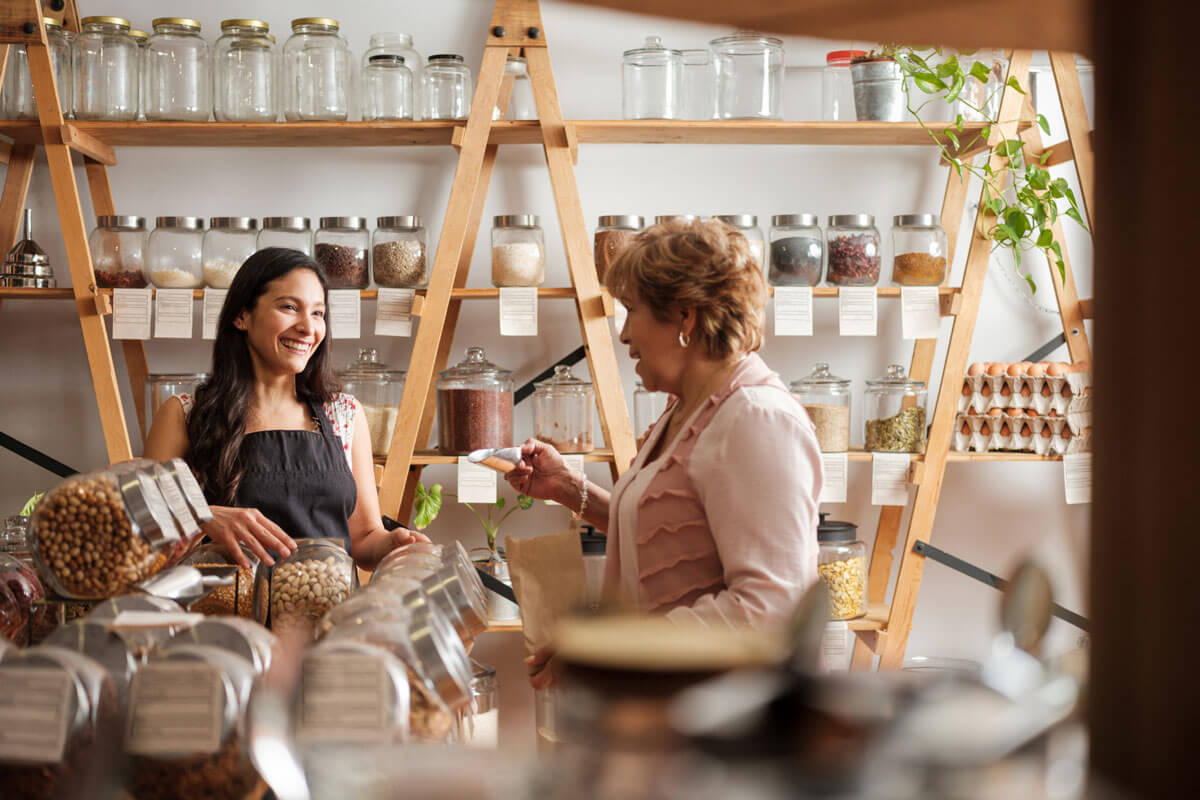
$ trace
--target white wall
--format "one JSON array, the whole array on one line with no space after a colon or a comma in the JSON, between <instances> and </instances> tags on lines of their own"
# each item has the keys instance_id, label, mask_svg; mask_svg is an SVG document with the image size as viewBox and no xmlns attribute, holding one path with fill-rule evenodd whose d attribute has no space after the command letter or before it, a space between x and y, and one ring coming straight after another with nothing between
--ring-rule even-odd
<instances>
[{"instance_id":1,"label":"white wall","mask_svg":"<svg viewBox=\"0 0 1200 800\"><path fill-rule=\"evenodd\" d=\"M773 213L874 213L885 233L894 214L939 211L946 176L929 148L841 148L584 145L577 171L587 224L608 213L756 213L764 230ZM147 215L353 215L421 214L437 237L456 160L451 148L243 149L119 149L120 165L110 171L118 213ZM1051 567L1062 604L1086 612L1083 593L1088 515L1087 507L1065 507L1060 464L949 465L933 537L933 544L1002 575L1031 552ZM80 470L104 463L105 451L76 318L68 302L6 301L0 312L0 428ZM292 16L334 14L358 55L373 31L411 31L420 53L457 52L477 71L491 4L466 0L399 4L374 1L352 4L214 0L165 7L145 0L110 0L102 5L83 2L82 13L123 15L147 30L152 17L169 12L199 16L211 41L224 17L256 16L268 20L282 43ZM677 23L546 1L544 19L564 114L570 119L620 116L620 53L656 32L672 47L698 47L725 31L717 27ZM902 342L896 302L881 301L880 335L874 339L842 339L837 335L835 305L820 301L814 338L769 338L761 354L788 382L807 373L815 360L828 360L836 373L855 379L855 425L861 427L861 380L878 375L891 362L909 363L912 342ZM980 658L996 628L997 592L932 562L925 571L908 654ZM528 145L501 152L468 286L490 286L486 239L492 214L530 211L542 215L551 254L546 286L569 284L548 180L540 150ZM499 339L494 304L465 303L453 350L458 357L468 345L485 344L491 360L513 369L522 383L579 344L575 313L565 300L541 303L541 337ZM1031 307L1012 278L1008 262L996 257L989 272L971 360L1020 360L1058 331L1057 319ZM29 202L35 211L35 238L49 251L62 286L70 280L44 160L35 171ZM506 727L526 719L517 636L485 638L475 655L499 664L506 687ZM0 450L0 512L14 514L29 495L53 483L53 477ZM146 343L151 372L201 371L210 363L209 346L198 339ZM869 503L869 466L852 465L849 503L826 508L834 518L856 521L869 541L879 513ZM360 344L376 346L387 363L404 368L413 340L369 337L334 344L339 366L353 359ZM525 536L560 530L567 524L566 511L540 505L509 520L507 535ZM479 527L465 510L449 507L431 530L436 539L462 538L471 546L484 543ZM824 52L850 43L787 38L788 65L820 65ZM1091 243L1077 230L1067 231L1081 296L1091 296ZM1077 630L1055 621L1051 647L1061 650L1076 645ZM628 399L633 391L633 364L618 343L618 358ZM1044 263L1036 268L1042 306L1054 306ZM530 434L528 403L517 409L517 437ZM424 479L453 485L453 471L431 467ZM76 170L87 220L93 219L82 169ZM374 308L365 303L363 331L373 331ZM787 108L786 118L811 118L820 112ZM123 398L132 430L136 425L127 386ZM591 465L589 475L607 481L604 465ZM960 245L955 273L958 280L966 248ZM119 375L125 375L119 347L115 349ZM947 319L937 357L944 357Z\"/></svg>"}]
</instances>

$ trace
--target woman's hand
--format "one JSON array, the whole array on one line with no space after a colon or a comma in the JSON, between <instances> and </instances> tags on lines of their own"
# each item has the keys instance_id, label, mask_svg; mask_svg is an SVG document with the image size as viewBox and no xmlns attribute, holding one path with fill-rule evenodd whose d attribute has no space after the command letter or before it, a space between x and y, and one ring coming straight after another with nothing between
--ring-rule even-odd
<instances>
[{"instance_id":1,"label":"woman's hand","mask_svg":"<svg viewBox=\"0 0 1200 800\"><path fill-rule=\"evenodd\" d=\"M519 492L535 499L552 500L565 505L564 501L568 496L577 506L579 478L572 474L565 461L554 447L539 440L528 439L521 448L522 459L505 477L511 486Z\"/></svg>"},{"instance_id":2,"label":"woman's hand","mask_svg":"<svg viewBox=\"0 0 1200 800\"><path fill-rule=\"evenodd\" d=\"M530 684L534 690L541 690L553 686L556 682L556 667L553 659L555 652L552 647L546 647L539 650L525 659L530 678Z\"/></svg>"},{"instance_id":3,"label":"woman's hand","mask_svg":"<svg viewBox=\"0 0 1200 800\"><path fill-rule=\"evenodd\" d=\"M400 527L389 532L392 537L392 545L389 551L403 547L413 543L430 543L431 540L425 535L419 532Z\"/></svg>"},{"instance_id":4,"label":"woman's hand","mask_svg":"<svg viewBox=\"0 0 1200 800\"><path fill-rule=\"evenodd\" d=\"M252 567L238 543L245 544L261 561L269 566L275 563L267 551L272 550L284 557L291 555L296 549L296 542L276 524L256 509L218 506L210 506L214 519L201 527L202 533L221 545L225 550L241 567L248 568Z\"/></svg>"}]
</instances>

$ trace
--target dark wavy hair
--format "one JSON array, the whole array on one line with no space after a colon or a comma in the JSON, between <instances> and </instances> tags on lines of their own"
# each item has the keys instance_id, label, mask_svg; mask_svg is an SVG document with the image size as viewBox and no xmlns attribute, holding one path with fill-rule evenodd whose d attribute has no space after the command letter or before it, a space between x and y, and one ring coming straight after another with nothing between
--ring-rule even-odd
<instances>
[{"instance_id":1,"label":"dark wavy hair","mask_svg":"<svg viewBox=\"0 0 1200 800\"><path fill-rule=\"evenodd\" d=\"M239 455L245 432L247 415L255 378L246 332L238 329L234 323L243 311L252 311L270 283L297 269L308 269L318 277L328 303L328 282L323 267L301 251L284 248L266 248L255 253L244 262L235 275L220 313L213 350L213 361L209 379L196 390L194 406L187 418L186 429L190 447L186 458L201 484L210 503L221 505L234 505L244 468ZM331 364L331 343L327 333L296 380L296 396L303 402L327 402L340 388Z\"/></svg>"}]
</instances>

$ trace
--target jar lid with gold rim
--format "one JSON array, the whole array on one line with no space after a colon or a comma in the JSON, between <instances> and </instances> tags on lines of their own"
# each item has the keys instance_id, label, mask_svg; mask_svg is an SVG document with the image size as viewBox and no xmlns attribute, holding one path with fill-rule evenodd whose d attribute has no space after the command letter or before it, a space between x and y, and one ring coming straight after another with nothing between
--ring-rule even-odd
<instances>
[{"instance_id":1,"label":"jar lid with gold rim","mask_svg":"<svg viewBox=\"0 0 1200 800\"><path fill-rule=\"evenodd\" d=\"M201 23L197 20L191 18L171 17L155 18L152 22L153 27L157 30L160 26L175 26L180 27L199 32L201 29Z\"/></svg>"},{"instance_id":2,"label":"jar lid with gold rim","mask_svg":"<svg viewBox=\"0 0 1200 800\"><path fill-rule=\"evenodd\" d=\"M136 40L140 46L144 46L148 44L150 36L147 32L139 30L130 30L129 35Z\"/></svg>"},{"instance_id":3,"label":"jar lid with gold rim","mask_svg":"<svg viewBox=\"0 0 1200 800\"><path fill-rule=\"evenodd\" d=\"M266 21L255 19L227 19L220 22L220 27L222 31L232 28L250 28L265 32L269 30L269 25Z\"/></svg>"},{"instance_id":4,"label":"jar lid with gold rim","mask_svg":"<svg viewBox=\"0 0 1200 800\"><path fill-rule=\"evenodd\" d=\"M339 23L336 19L328 18L309 17L307 18L299 18L291 20L291 27L294 32L299 27L315 26L326 27L337 31L340 27Z\"/></svg>"},{"instance_id":5,"label":"jar lid with gold rim","mask_svg":"<svg viewBox=\"0 0 1200 800\"><path fill-rule=\"evenodd\" d=\"M111 16L90 16L81 19L81 25L85 26L95 24L108 24L121 27L127 30L132 26L129 20L123 18Z\"/></svg>"},{"instance_id":6,"label":"jar lid with gold rim","mask_svg":"<svg viewBox=\"0 0 1200 800\"><path fill-rule=\"evenodd\" d=\"M54 18L48 17L43 17L43 22L46 28L57 28L61 29L63 25L62 21Z\"/></svg>"}]
</instances>

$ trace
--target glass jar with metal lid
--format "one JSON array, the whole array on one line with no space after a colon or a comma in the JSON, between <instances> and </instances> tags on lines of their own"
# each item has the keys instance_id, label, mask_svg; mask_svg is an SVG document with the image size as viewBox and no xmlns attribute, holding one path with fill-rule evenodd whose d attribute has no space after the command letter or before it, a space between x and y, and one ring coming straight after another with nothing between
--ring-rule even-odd
<instances>
[{"instance_id":1,"label":"glass jar with metal lid","mask_svg":"<svg viewBox=\"0 0 1200 800\"><path fill-rule=\"evenodd\" d=\"M654 219L656 225L671 222L680 222L690 224L696 222L701 218L697 215L691 214L670 214L668 215L657 215Z\"/></svg>"},{"instance_id":2,"label":"glass jar with metal lid","mask_svg":"<svg viewBox=\"0 0 1200 800\"><path fill-rule=\"evenodd\" d=\"M757 223L757 216L748 214L717 215L716 219L733 227L746 238L753 258L760 270L765 266L765 244L763 234Z\"/></svg>"},{"instance_id":3,"label":"glass jar with metal lid","mask_svg":"<svg viewBox=\"0 0 1200 800\"><path fill-rule=\"evenodd\" d=\"M294 19L291 23L292 32L283 49L284 65L284 116L287 121L328 120L341 121L348 119L353 99L352 87L354 62L348 43L340 34L338 21L330 18L309 17Z\"/></svg>"},{"instance_id":4,"label":"glass jar with metal lid","mask_svg":"<svg viewBox=\"0 0 1200 800\"><path fill-rule=\"evenodd\" d=\"M875 286L879 281L881 262L881 248L880 237L872 215L865 214L831 215L827 231L827 280L830 284L840 286Z\"/></svg>"},{"instance_id":5,"label":"glass jar with metal lid","mask_svg":"<svg viewBox=\"0 0 1200 800\"><path fill-rule=\"evenodd\" d=\"M536 383L533 398L534 437L551 445L561 453L586 453L593 449L592 423L594 404L594 395L592 383L575 378L569 365L560 364L555 367L554 375L546 381Z\"/></svg>"},{"instance_id":6,"label":"glass jar with metal lid","mask_svg":"<svg viewBox=\"0 0 1200 800\"><path fill-rule=\"evenodd\" d=\"M405 57L400 55L383 53L371 56L362 70L362 117L363 121L376 120L411 120L413 116L414 100L414 79Z\"/></svg>"},{"instance_id":7,"label":"glass jar with metal lid","mask_svg":"<svg viewBox=\"0 0 1200 800\"><path fill-rule=\"evenodd\" d=\"M608 215L599 217L594 239L594 258L599 282L603 285L607 271L618 255L645 226L643 217L636 215Z\"/></svg>"},{"instance_id":8,"label":"glass jar with metal lid","mask_svg":"<svg viewBox=\"0 0 1200 800\"><path fill-rule=\"evenodd\" d=\"M279 79L275 45L269 35L269 25L265 21L253 19L228 19L221 22L222 34L214 46L214 116L217 121L252 122L272 122L278 119L280 106L278 92Z\"/></svg>"},{"instance_id":9,"label":"glass jar with metal lid","mask_svg":"<svg viewBox=\"0 0 1200 800\"><path fill-rule=\"evenodd\" d=\"M493 108L493 119L534 120L538 118L536 103L528 73L527 62L524 57L508 55L503 76L512 80L508 109Z\"/></svg>"},{"instance_id":10,"label":"glass jar with metal lid","mask_svg":"<svg viewBox=\"0 0 1200 800\"><path fill-rule=\"evenodd\" d=\"M257 250L269 247L281 247L298 250L312 256L312 232L310 226L310 219L306 217L263 217L257 240Z\"/></svg>"},{"instance_id":11,"label":"glass jar with metal lid","mask_svg":"<svg viewBox=\"0 0 1200 800\"><path fill-rule=\"evenodd\" d=\"M867 614L867 564L865 543L857 539L857 525L847 522L826 520L826 514L821 513L818 529L818 575L828 591L831 620L847 620L861 617Z\"/></svg>"},{"instance_id":12,"label":"glass jar with metal lid","mask_svg":"<svg viewBox=\"0 0 1200 800\"><path fill-rule=\"evenodd\" d=\"M368 253L370 238L365 217L320 217L320 226L313 236L314 259L326 270L329 289L363 289L369 284Z\"/></svg>"},{"instance_id":13,"label":"glass jar with metal lid","mask_svg":"<svg viewBox=\"0 0 1200 800\"><path fill-rule=\"evenodd\" d=\"M37 109L29 67L27 51L24 45L11 45L0 95L0 116L6 119L37 119ZM53 69L59 104L65 118L70 115L72 106L71 34L63 29L61 22L47 16L44 20L48 47Z\"/></svg>"},{"instance_id":14,"label":"glass jar with metal lid","mask_svg":"<svg viewBox=\"0 0 1200 800\"><path fill-rule=\"evenodd\" d=\"M947 237L938 216L933 214L911 214L894 216L892 232L893 260L893 283L904 286L937 286L945 280L947 265Z\"/></svg>"},{"instance_id":15,"label":"glass jar with metal lid","mask_svg":"<svg viewBox=\"0 0 1200 800\"><path fill-rule=\"evenodd\" d=\"M499 730L498 726L500 694L496 668L471 659L473 674L470 684L472 704L462 712L464 719L464 744L474 748L497 749L499 742Z\"/></svg>"},{"instance_id":16,"label":"glass jar with metal lid","mask_svg":"<svg viewBox=\"0 0 1200 800\"><path fill-rule=\"evenodd\" d=\"M164 17L153 20L153 33L145 53L143 66L146 71L146 119L152 120L208 121L213 108L212 79L212 55L208 44L201 35L201 24L195 19L177 17Z\"/></svg>"},{"instance_id":17,"label":"glass jar with metal lid","mask_svg":"<svg viewBox=\"0 0 1200 800\"><path fill-rule=\"evenodd\" d=\"M926 439L926 382L908 379L903 365L891 364L883 377L866 381L865 406L865 448L869 451L919 453L924 452Z\"/></svg>"},{"instance_id":18,"label":"glass jar with metal lid","mask_svg":"<svg viewBox=\"0 0 1200 800\"><path fill-rule=\"evenodd\" d=\"M202 248L203 278L206 285L215 288L228 289L241 266L257 249L257 220L250 217L210 217L208 232L204 234Z\"/></svg>"},{"instance_id":19,"label":"glass jar with metal lid","mask_svg":"<svg viewBox=\"0 0 1200 800\"><path fill-rule=\"evenodd\" d=\"M454 366L441 372L437 385L439 448L442 453L464 455L478 449L506 447L513 444L513 381L511 372L488 361L482 347L469 347L465 359Z\"/></svg>"},{"instance_id":20,"label":"glass jar with metal lid","mask_svg":"<svg viewBox=\"0 0 1200 800\"><path fill-rule=\"evenodd\" d=\"M146 385L145 425L146 429L144 433L148 435L154 419L160 407L171 397L187 394L194 397L196 389L210 377L207 373L152 373L147 376Z\"/></svg>"},{"instance_id":21,"label":"glass jar with metal lid","mask_svg":"<svg viewBox=\"0 0 1200 800\"><path fill-rule=\"evenodd\" d=\"M816 215L810 214L773 215L770 233L770 253L769 282L774 286L815 286L821 281L825 254L825 241Z\"/></svg>"},{"instance_id":22,"label":"glass jar with metal lid","mask_svg":"<svg viewBox=\"0 0 1200 800\"><path fill-rule=\"evenodd\" d=\"M682 109L682 92L684 65L682 52L663 47L661 36L647 36L642 47L625 51L623 55L622 80L622 95L623 115L624 119L679 119Z\"/></svg>"},{"instance_id":23,"label":"glass jar with metal lid","mask_svg":"<svg viewBox=\"0 0 1200 800\"><path fill-rule=\"evenodd\" d=\"M544 235L538 216L529 214L495 216L492 232L492 283L498 287L525 287L540 286L545 280L545 250Z\"/></svg>"},{"instance_id":24,"label":"glass jar with metal lid","mask_svg":"<svg viewBox=\"0 0 1200 800\"><path fill-rule=\"evenodd\" d=\"M370 432L373 453L378 456L387 455L398 416L405 382L405 371L394 370L381 361L375 348L361 348L356 361L350 363L340 374L344 391L354 396L363 407Z\"/></svg>"},{"instance_id":25,"label":"glass jar with metal lid","mask_svg":"<svg viewBox=\"0 0 1200 800\"><path fill-rule=\"evenodd\" d=\"M372 260L373 275L376 284L381 287L398 288L423 288L428 280L427 257L427 235L422 220L418 215L377 217L377 227L373 233Z\"/></svg>"},{"instance_id":26,"label":"glass jar with metal lid","mask_svg":"<svg viewBox=\"0 0 1200 800\"><path fill-rule=\"evenodd\" d=\"M453 54L438 54L430 56L424 70L422 90L422 118L434 120L467 119L472 99L472 74L462 55Z\"/></svg>"},{"instance_id":27,"label":"glass jar with metal lid","mask_svg":"<svg viewBox=\"0 0 1200 800\"><path fill-rule=\"evenodd\" d=\"M408 33L380 32L371 35L368 48L362 57L362 67L365 68L370 62L371 57L382 54L402 56L412 75L412 108L414 120L421 118L423 65L422 57L414 48L413 37Z\"/></svg>"},{"instance_id":28,"label":"glass jar with metal lid","mask_svg":"<svg viewBox=\"0 0 1200 800\"><path fill-rule=\"evenodd\" d=\"M46 591L37 574L28 537L28 517L13 516L3 520L3 527L0 531L0 584L10 590L15 604L13 608L17 617L15 625L10 619L9 627L15 628L14 634L8 637L10 641L22 647L39 642L57 626L57 620L52 608L45 603ZM0 640L5 637L0 630ZM0 621L0 629L6 626Z\"/></svg>"},{"instance_id":29,"label":"glass jar with metal lid","mask_svg":"<svg viewBox=\"0 0 1200 800\"><path fill-rule=\"evenodd\" d=\"M92 258L96 284L100 288L141 288L147 285L144 260L148 234L145 217L135 216L103 215L97 217L97 225L89 235L89 248Z\"/></svg>"},{"instance_id":30,"label":"glass jar with metal lid","mask_svg":"<svg viewBox=\"0 0 1200 800\"><path fill-rule=\"evenodd\" d=\"M827 363L817 363L810 375L792 382L790 386L791 393L805 408L815 427L819 446L822 452L846 452L849 448L851 405L850 380L831 374Z\"/></svg>"},{"instance_id":31,"label":"glass jar with metal lid","mask_svg":"<svg viewBox=\"0 0 1200 800\"><path fill-rule=\"evenodd\" d=\"M781 39L754 33L746 32L718 38L710 42L715 75L716 117L720 119L781 119L784 76L784 51Z\"/></svg>"},{"instance_id":32,"label":"glass jar with metal lid","mask_svg":"<svg viewBox=\"0 0 1200 800\"><path fill-rule=\"evenodd\" d=\"M151 35L144 31L134 29L130 31L130 35L137 43L139 50L139 55L138 120L146 121L145 111L147 102L147 71L145 67L146 55Z\"/></svg>"},{"instance_id":33,"label":"glass jar with metal lid","mask_svg":"<svg viewBox=\"0 0 1200 800\"><path fill-rule=\"evenodd\" d=\"M186 288L201 288L204 284L203 259L204 222L201 217L184 216L180 217L156 217L156 228L150 234L146 251L146 266L149 279L156 287L169 289Z\"/></svg>"},{"instance_id":34,"label":"glass jar with metal lid","mask_svg":"<svg viewBox=\"0 0 1200 800\"><path fill-rule=\"evenodd\" d=\"M639 439L644 436L665 411L670 396L663 392L650 391L645 388L641 380L637 380L633 398L635 431Z\"/></svg>"},{"instance_id":35,"label":"glass jar with metal lid","mask_svg":"<svg viewBox=\"0 0 1200 800\"><path fill-rule=\"evenodd\" d=\"M141 64L141 50L130 34L130 23L121 17L92 16L82 19L82 30L71 45L74 70L73 106L75 118L83 120L133 121L138 116Z\"/></svg>"}]
</instances>

